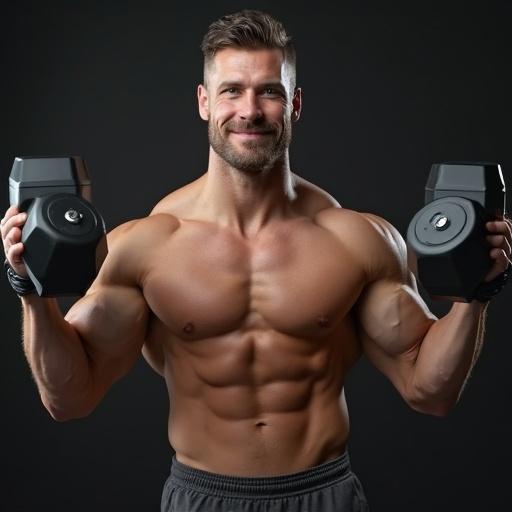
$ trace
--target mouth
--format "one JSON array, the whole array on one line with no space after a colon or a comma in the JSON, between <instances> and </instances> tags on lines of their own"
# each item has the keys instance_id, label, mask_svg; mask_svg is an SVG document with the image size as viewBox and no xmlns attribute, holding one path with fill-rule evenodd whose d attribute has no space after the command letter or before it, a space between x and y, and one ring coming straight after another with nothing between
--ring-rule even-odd
<instances>
[{"instance_id":1,"label":"mouth","mask_svg":"<svg viewBox=\"0 0 512 512\"><path fill-rule=\"evenodd\" d=\"M266 136L270 135L272 132L267 131L263 132L259 131L232 131L231 133L242 139L257 139Z\"/></svg>"}]
</instances>

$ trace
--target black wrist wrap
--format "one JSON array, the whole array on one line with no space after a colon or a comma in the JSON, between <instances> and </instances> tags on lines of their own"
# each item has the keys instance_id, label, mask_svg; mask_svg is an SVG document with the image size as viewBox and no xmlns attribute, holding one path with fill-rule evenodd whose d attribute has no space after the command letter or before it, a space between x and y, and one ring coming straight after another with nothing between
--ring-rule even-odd
<instances>
[{"instance_id":1,"label":"black wrist wrap","mask_svg":"<svg viewBox=\"0 0 512 512\"><path fill-rule=\"evenodd\" d=\"M25 278L17 274L7 261L4 262L4 267L6 271L7 278L11 286L15 291L19 297L30 294L35 292L35 287L29 277Z\"/></svg>"},{"instance_id":2,"label":"black wrist wrap","mask_svg":"<svg viewBox=\"0 0 512 512\"><path fill-rule=\"evenodd\" d=\"M473 298L473 299L483 303L490 301L493 297L501 291L507 282L510 276L512 266L509 262L507 269L502 273L497 276L492 280L488 282L483 282L477 289Z\"/></svg>"}]
</instances>

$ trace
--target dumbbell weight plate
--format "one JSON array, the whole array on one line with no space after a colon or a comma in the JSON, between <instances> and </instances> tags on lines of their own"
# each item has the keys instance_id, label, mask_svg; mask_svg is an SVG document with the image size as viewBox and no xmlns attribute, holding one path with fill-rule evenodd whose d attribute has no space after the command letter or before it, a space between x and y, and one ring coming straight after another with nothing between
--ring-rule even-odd
<instances>
[{"instance_id":1,"label":"dumbbell weight plate","mask_svg":"<svg viewBox=\"0 0 512 512\"><path fill-rule=\"evenodd\" d=\"M95 216L91 209L84 200L77 196L57 196L47 203L46 208L46 214L52 226L58 231L66 235L77 236L85 236L96 228L97 224Z\"/></svg>"},{"instance_id":2,"label":"dumbbell weight plate","mask_svg":"<svg viewBox=\"0 0 512 512\"><path fill-rule=\"evenodd\" d=\"M435 254L446 253L461 244L474 231L477 216L473 202L462 197L444 197L430 203L421 209L413 218L409 226L407 237L416 252L423 254Z\"/></svg>"},{"instance_id":3,"label":"dumbbell weight plate","mask_svg":"<svg viewBox=\"0 0 512 512\"><path fill-rule=\"evenodd\" d=\"M22 232L22 241L25 246L23 257L28 273L40 296L84 294L96 275L107 253L104 221L91 203L76 195L61 193L34 199L27 210L28 218Z\"/></svg>"}]
</instances>

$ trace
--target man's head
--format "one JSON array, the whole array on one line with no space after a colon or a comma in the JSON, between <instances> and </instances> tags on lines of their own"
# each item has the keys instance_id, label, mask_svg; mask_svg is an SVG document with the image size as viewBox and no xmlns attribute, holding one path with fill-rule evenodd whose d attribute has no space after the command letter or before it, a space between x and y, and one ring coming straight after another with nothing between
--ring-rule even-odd
<instances>
[{"instance_id":1,"label":"man's head","mask_svg":"<svg viewBox=\"0 0 512 512\"><path fill-rule=\"evenodd\" d=\"M242 171L256 172L270 167L287 152L291 139L291 121L299 118L301 106L301 91L295 87L295 52L291 39L286 33L282 24L267 14L256 11L247 10L223 17L211 24L201 46L204 56L204 84L198 87L199 112L202 118L208 122L210 144L215 152L230 165Z\"/></svg>"}]
</instances>

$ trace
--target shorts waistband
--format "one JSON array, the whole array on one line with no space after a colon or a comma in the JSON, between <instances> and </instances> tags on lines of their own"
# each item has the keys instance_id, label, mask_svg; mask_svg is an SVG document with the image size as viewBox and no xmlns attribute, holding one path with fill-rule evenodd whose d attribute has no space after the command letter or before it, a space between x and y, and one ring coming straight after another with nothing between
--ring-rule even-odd
<instances>
[{"instance_id":1,"label":"shorts waistband","mask_svg":"<svg viewBox=\"0 0 512 512\"><path fill-rule=\"evenodd\" d=\"M273 497L308 492L333 484L346 478L352 473L348 453L346 450L342 455L323 464L294 473L273 476L251 477L242 477L218 474L194 468L178 461L174 454L172 461L170 480L176 485L208 494L227 496L249 497L253 498L273 496Z\"/></svg>"}]
</instances>

